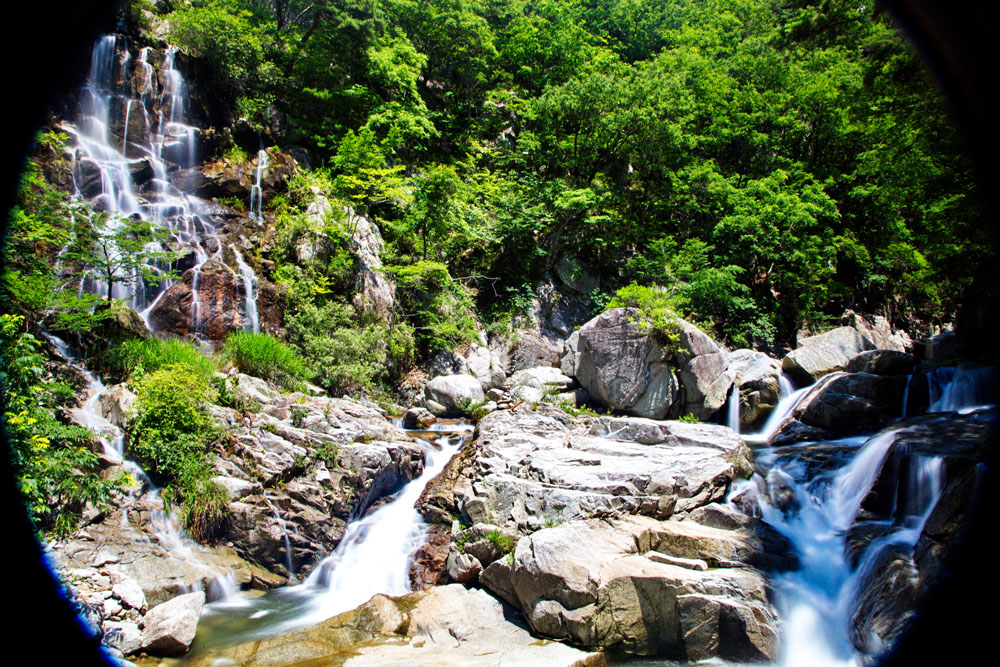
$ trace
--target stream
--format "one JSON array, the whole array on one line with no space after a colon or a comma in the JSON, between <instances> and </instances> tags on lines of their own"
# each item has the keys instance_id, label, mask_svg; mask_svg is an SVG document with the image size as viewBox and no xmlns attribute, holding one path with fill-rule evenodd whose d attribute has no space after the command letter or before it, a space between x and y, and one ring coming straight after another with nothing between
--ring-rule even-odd
<instances>
[{"instance_id":1,"label":"stream","mask_svg":"<svg viewBox=\"0 0 1000 667\"><path fill-rule=\"evenodd\" d=\"M376 594L396 596L411 592L409 573L415 552L424 543L429 527L415 508L415 503L429 482L440 473L448 462L472 436L472 425L461 422L455 424L435 424L432 431L409 431L427 452L424 471L395 494L391 500L348 524L344 536L334 551L320 562L302 584L275 589L261 596L238 594L207 605L201 619L192 651L233 644L278 635L293 629L314 624L363 604Z\"/></svg>"}]
</instances>

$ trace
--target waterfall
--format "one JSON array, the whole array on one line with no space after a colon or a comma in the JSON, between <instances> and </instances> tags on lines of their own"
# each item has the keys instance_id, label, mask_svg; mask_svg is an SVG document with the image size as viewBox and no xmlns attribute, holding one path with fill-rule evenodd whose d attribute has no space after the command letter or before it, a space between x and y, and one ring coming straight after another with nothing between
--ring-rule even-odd
<instances>
[{"instance_id":1,"label":"waterfall","mask_svg":"<svg viewBox=\"0 0 1000 667\"><path fill-rule=\"evenodd\" d=\"M149 252L180 249L180 254L190 256L192 296L189 330L196 335L204 328L206 305L198 294L205 262L222 259L222 240L210 220L211 211L203 201L184 192L185 173L197 163L197 129L187 121L188 95L186 82L176 66L177 50L168 46L163 52L157 77L154 64L155 53L148 46L140 50L137 58L130 57L124 37L106 34L95 44L75 126L65 128L77 141L71 157L74 193L78 199L90 199L96 208L108 211L115 220L136 216L162 231L166 238L146 245ZM169 278L170 264L151 262L145 267L149 273L164 277L147 285L140 274L114 285L113 298L126 300L152 331L150 315L174 280ZM240 279L252 287L247 292L246 317L256 332L256 278L251 267L238 258ZM107 293L107 285L99 275L86 275L80 282L85 291ZM253 218L260 222L260 183L266 163L266 152L259 153L256 179L257 203Z\"/></svg>"},{"instance_id":2,"label":"waterfall","mask_svg":"<svg viewBox=\"0 0 1000 667\"><path fill-rule=\"evenodd\" d=\"M739 386L734 383L727 404L727 410L726 425L737 433L740 433L740 397Z\"/></svg>"},{"instance_id":3,"label":"waterfall","mask_svg":"<svg viewBox=\"0 0 1000 667\"><path fill-rule=\"evenodd\" d=\"M258 223L263 222L262 211L262 189L261 184L263 172L267 165L268 160L266 151L262 148L260 148L257 155L257 164L255 172L255 181L251 190L250 217Z\"/></svg>"},{"instance_id":4,"label":"waterfall","mask_svg":"<svg viewBox=\"0 0 1000 667\"><path fill-rule=\"evenodd\" d=\"M781 664L793 667L808 665L848 667L866 664L851 640L852 617L865 584L875 573L890 547L910 554L940 497L944 484L944 462L939 455L909 454L906 448L898 450L909 467L904 469L906 486L893 495L904 502L894 507L889 520L866 520L877 535L866 544L858 542L859 551L852 560L848 546L862 504L868 496L895 442L903 434L920 427L901 424L870 437L854 437L823 443L802 443L774 450L758 450L758 465L769 466L768 481L792 492L794 500L775 507L751 480L734 483L731 496L749 491L757 496L763 520L788 538L800 560L800 569L773 576L780 613L785 622ZM932 411L947 406L949 411L963 413L985 404L994 370L953 368L936 370L931 380ZM849 460L840 462L839 467L806 478L806 461L817 446L820 450L840 449L849 453ZM879 637L874 634L861 638L867 652L877 656L884 648ZM792 394L781 401L791 401Z\"/></svg>"},{"instance_id":5,"label":"waterfall","mask_svg":"<svg viewBox=\"0 0 1000 667\"><path fill-rule=\"evenodd\" d=\"M747 442L753 444L766 444L777 432L787 417L791 415L795 408L809 391L812 385L795 390L790 380L784 373L779 376L780 399L778 404L772 411L761 430L756 433L743 435L743 439Z\"/></svg>"},{"instance_id":6,"label":"waterfall","mask_svg":"<svg viewBox=\"0 0 1000 667\"><path fill-rule=\"evenodd\" d=\"M417 437L432 432L442 433L433 444L416 438L425 447L426 463L422 474L405 485L388 503L348 524L345 534L333 552L319 563L302 584L274 590L262 597L248 598L238 605L231 600L221 604L208 605L199 627L199 645L231 643L277 635L296 628L314 624L364 603L376 594L401 595L410 591L409 572L415 553L425 541L430 527L415 508L415 504L429 482L441 472L447 463L473 434L466 424L435 424L430 431L412 432Z\"/></svg>"},{"instance_id":7,"label":"waterfall","mask_svg":"<svg viewBox=\"0 0 1000 667\"><path fill-rule=\"evenodd\" d=\"M244 300L244 312L246 321L245 328L254 333L259 333L260 329L257 305L258 293L258 283L255 275L251 267L247 265L234 243L230 245L237 262L239 276L243 284Z\"/></svg>"}]
</instances>

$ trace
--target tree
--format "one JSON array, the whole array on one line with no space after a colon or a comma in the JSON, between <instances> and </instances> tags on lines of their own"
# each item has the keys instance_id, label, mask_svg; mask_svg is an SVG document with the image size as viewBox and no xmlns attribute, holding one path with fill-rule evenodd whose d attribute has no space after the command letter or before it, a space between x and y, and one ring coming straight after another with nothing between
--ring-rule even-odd
<instances>
[{"instance_id":1,"label":"tree","mask_svg":"<svg viewBox=\"0 0 1000 667\"><path fill-rule=\"evenodd\" d=\"M74 208L74 215L77 221L77 235L64 256L85 272L92 271L106 286L106 307L110 308L113 298L114 285L119 284L130 287L138 284L155 283L178 276L175 271L158 267L156 263L166 264L178 258L178 253L164 251L158 242L168 235L168 231L140 218L122 218L116 214L103 211L95 211L84 205Z\"/></svg>"}]
</instances>

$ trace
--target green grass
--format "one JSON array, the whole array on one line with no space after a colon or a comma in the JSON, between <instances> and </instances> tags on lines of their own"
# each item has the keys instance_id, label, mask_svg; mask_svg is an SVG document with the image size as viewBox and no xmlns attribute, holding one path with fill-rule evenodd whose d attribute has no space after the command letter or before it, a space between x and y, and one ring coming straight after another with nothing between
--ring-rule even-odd
<instances>
[{"instance_id":1,"label":"green grass","mask_svg":"<svg viewBox=\"0 0 1000 667\"><path fill-rule=\"evenodd\" d=\"M306 364L293 349L269 334L238 331L231 334L225 341L223 353L242 373L272 381L286 389L293 390L301 386L308 377Z\"/></svg>"},{"instance_id":2,"label":"green grass","mask_svg":"<svg viewBox=\"0 0 1000 667\"><path fill-rule=\"evenodd\" d=\"M207 381L218 368L215 360L205 355L191 342L175 339L161 339L153 338L144 340L140 339L132 339L110 349L104 355L104 367L111 374L125 380L136 380L146 375L170 366L181 365L188 367L201 378Z\"/></svg>"}]
</instances>

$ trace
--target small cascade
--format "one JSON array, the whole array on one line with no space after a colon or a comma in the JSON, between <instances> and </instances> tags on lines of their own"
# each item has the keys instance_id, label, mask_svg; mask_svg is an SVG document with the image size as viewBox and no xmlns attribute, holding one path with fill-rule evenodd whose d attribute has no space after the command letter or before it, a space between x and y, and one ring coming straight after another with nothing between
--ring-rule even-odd
<instances>
[{"instance_id":1,"label":"small cascade","mask_svg":"<svg viewBox=\"0 0 1000 667\"><path fill-rule=\"evenodd\" d=\"M281 528L284 544L286 570L289 576L289 582L294 583L299 583L294 575L291 546L285 521L280 515L276 507L268 497L266 493L261 493L265 502L271 510L277 522Z\"/></svg>"},{"instance_id":2,"label":"small cascade","mask_svg":"<svg viewBox=\"0 0 1000 667\"><path fill-rule=\"evenodd\" d=\"M106 388L102 381L79 362L66 342L47 332L42 333L69 365L81 373L87 381L87 399L82 407L71 411L77 421L97 434L104 448L104 453L109 459L120 462L137 484L129 491L129 499L122 508L123 516L123 526L127 524L129 506L134 505L135 501L144 496L155 505L162 505L163 509L151 512L150 529L157 543L173 557L195 564L203 565L197 555L199 547L183 530L162 501L156 502L160 497L160 491L136 462L124 459L124 434L122 430L107 420L102 413L100 403L101 396Z\"/></svg>"},{"instance_id":3,"label":"small cascade","mask_svg":"<svg viewBox=\"0 0 1000 667\"><path fill-rule=\"evenodd\" d=\"M795 390L790 379L783 373L779 378L780 398L778 405L772 411L761 430L756 433L743 435L743 439L750 444L766 444L777 432L787 417L791 415L796 407L809 391L812 385Z\"/></svg>"},{"instance_id":4,"label":"small cascade","mask_svg":"<svg viewBox=\"0 0 1000 667\"><path fill-rule=\"evenodd\" d=\"M899 425L866 438L862 436L820 443L804 443L756 452L758 465L768 469L768 486L782 489L773 504L755 481L737 481L733 486L730 498L746 493L756 496L763 520L789 539L799 559L801 569L773 576L780 612L785 624L780 665L855 666L868 664L851 639L859 601L888 558L909 557L944 489L944 460L938 455L911 453L909 446L896 442L901 436L918 437L922 422ZM964 413L983 406L989 399L993 369L938 369L932 383L932 411L947 406L951 412ZM903 480L893 492L891 511L876 519L858 513L880 475L890 451L903 463L891 480ZM807 473L813 451L843 451L845 456L828 459L833 468L817 473ZM869 637L853 638L862 642L866 653L878 656L884 649L881 639L872 631ZM867 531L875 535L866 543L861 536ZM781 400L783 404L793 398L800 390Z\"/></svg>"},{"instance_id":5,"label":"small cascade","mask_svg":"<svg viewBox=\"0 0 1000 667\"><path fill-rule=\"evenodd\" d=\"M244 300L244 312L246 321L245 329L256 333L260 333L260 328L257 304L258 294L258 283L255 275L251 267L247 265L234 243L229 246L234 254L238 268L238 273L243 284Z\"/></svg>"},{"instance_id":6,"label":"small cascade","mask_svg":"<svg viewBox=\"0 0 1000 667\"><path fill-rule=\"evenodd\" d=\"M390 501L363 517L351 522L336 549L315 568L301 585L274 590L262 597L247 599L240 605L230 602L208 606L200 624L197 643L201 646L219 645L272 636L315 623L362 604L376 594L401 595L410 591L409 572L415 553L425 541L430 527L415 508L415 504L429 482L441 472L447 463L472 435L472 428L466 424L439 424L432 426L432 431L441 433L434 444L416 438L425 448L426 460L424 471L400 490ZM429 431L413 432L423 436Z\"/></svg>"},{"instance_id":7,"label":"small cascade","mask_svg":"<svg viewBox=\"0 0 1000 667\"><path fill-rule=\"evenodd\" d=\"M250 217L258 223L263 222L262 211L262 190L261 183L264 169L267 167L268 159L266 151L262 148L260 148L257 155L257 164L255 172L255 181L251 190L250 213Z\"/></svg>"},{"instance_id":8,"label":"small cascade","mask_svg":"<svg viewBox=\"0 0 1000 667\"><path fill-rule=\"evenodd\" d=\"M996 368L987 366L979 367L948 366L936 368L927 377L930 402L928 412L958 412L964 414L986 406L992 401L995 388Z\"/></svg>"},{"instance_id":9,"label":"small cascade","mask_svg":"<svg viewBox=\"0 0 1000 667\"><path fill-rule=\"evenodd\" d=\"M727 402L727 408L726 425L738 434L740 433L740 394L738 385L734 384Z\"/></svg>"}]
</instances>

